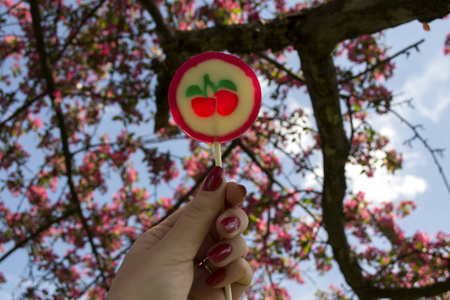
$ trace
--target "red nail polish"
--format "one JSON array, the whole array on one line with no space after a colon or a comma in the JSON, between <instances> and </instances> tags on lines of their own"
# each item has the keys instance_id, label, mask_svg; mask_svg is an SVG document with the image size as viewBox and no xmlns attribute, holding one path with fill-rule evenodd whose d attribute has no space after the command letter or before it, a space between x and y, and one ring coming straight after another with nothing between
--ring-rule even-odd
<instances>
[{"instance_id":1,"label":"red nail polish","mask_svg":"<svg viewBox=\"0 0 450 300\"><path fill-rule=\"evenodd\" d=\"M239 219L238 219L235 217L227 217L221 221L221 223L224 227L227 232L230 233L237 229L239 226Z\"/></svg>"},{"instance_id":2,"label":"red nail polish","mask_svg":"<svg viewBox=\"0 0 450 300\"><path fill-rule=\"evenodd\" d=\"M208 175L205 181L203 186L203 190L208 191L214 191L218 189L222 182L223 169L219 166L215 166Z\"/></svg>"},{"instance_id":3,"label":"red nail polish","mask_svg":"<svg viewBox=\"0 0 450 300\"><path fill-rule=\"evenodd\" d=\"M222 261L226 258L228 257L232 250L231 246L227 244L221 244L212 250L208 253L208 257L209 257L216 263L218 263Z\"/></svg>"},{"instance_id":4,"label":"red nail polish","mask_svg":"<svg viewBox=\"0 0 450 300\"><path fill-rule=\"evenodd\" d=\"M210 287L216 286L218 284L224 279L227 273L227 270L224 268L220 268L212 273L205 281Z\"/></svg>"}]
</instances>

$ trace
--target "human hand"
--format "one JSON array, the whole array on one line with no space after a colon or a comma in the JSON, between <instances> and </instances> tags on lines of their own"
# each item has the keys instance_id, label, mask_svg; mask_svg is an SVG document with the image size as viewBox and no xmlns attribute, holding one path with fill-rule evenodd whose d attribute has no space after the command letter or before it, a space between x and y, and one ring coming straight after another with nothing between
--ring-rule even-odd
<instances>
[{"instance_id":1,"label":"human hand","mask_svg":"<svg viewBox=\"0 0 450 300\"><path fill-rule=\"evenodd\" d=\"M223 168L215 167L206 178L199 191L192 201L171 215L161 223L146 232L134 243L119 269L107 297L108 300L122 299L133 300L142 299L175 300L179 299L206 300L225 300L225 295L222 288L231 283L233 299L239 299L251 283L253 272L245 259L247 252L247 246L242 234L248 226L248 218L244 211L236 206L242 204L246 195L246 188L234 182L227 183L223 175ZM206 268L198 265L207 257Z\"/></svg>"}]
</instances>

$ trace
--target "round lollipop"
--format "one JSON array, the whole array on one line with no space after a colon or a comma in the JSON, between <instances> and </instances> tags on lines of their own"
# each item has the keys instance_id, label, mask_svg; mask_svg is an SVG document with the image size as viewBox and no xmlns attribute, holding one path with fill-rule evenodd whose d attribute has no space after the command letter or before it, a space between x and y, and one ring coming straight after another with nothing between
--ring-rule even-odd
<instances>
[{"instance_id":1,"label":"round lollipop","mask_svg":"<svg viewBox=\"0 0 450 300\"><path fill-rule=\"evenodd\" d=\"M208 52L193 57L183 64L176 72L171 82L168 96L170 108L174 120L183 131L194 139L212 144L216 142L222 143L237 138L247 130L256 119L261 105L261 90L259 82L254 72L245 62L234 56L218 52Z\"/></svg>"},{"instance_id":2,"label":"round lollipop","mask_svg":"<svg viewBox=\"0 0 450 300\"><path fill-rule=\"evenodd\" d=\"M170 84L168 97L170 109L175 122L186 134L195 139L207 143L214 144L215 165L222 166L220 144L235 139L244 133L254 122L259 112L261 104L261 88L258 80L252 69L240 59L234 56L218 52L208 52L192 57L177 70ZM232 300L231 288L229 284L225 288L226 300Z\"/></svg>"}]
</instances>

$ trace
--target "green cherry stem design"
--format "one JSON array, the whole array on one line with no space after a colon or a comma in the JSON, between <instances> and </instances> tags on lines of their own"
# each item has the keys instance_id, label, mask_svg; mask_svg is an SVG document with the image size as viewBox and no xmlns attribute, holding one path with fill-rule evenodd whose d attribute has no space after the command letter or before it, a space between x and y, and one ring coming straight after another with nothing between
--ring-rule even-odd
<instances>
[{"instance_id":1,"label":"green cherry stem design","mask_svg":"<svg viewBox=\"0 0 450 300\"><path fill-rule=\"evenodd\" d=\"M209 75L207 73L204 77L204 88L203 93L204 91L204 96L206 99L207 95L207 87L210 86L214 93L214 94L217 93L217 89L213 82L210 79Z\"/></svg>"},{"instance_id":2,"label":"green cherry stem design","mask_svg":"<svg viewBox=\"0 0 450 300\"><path fill-rule=\"evenodd\" d=\"M228 89L232 91L237 92L237 90L236 86L232 81L224 79L225 80L220 80L217 86L211 81L209 74L205 74L204 76L203 83L203 90L197 85L193 85L189 86L186 92L186 97L190 97L198 95L202 95L205 98L207 98L207 90L208 86L212 89L215 94L216 94L219 89L224 88Z\"/></svg>"},{"instance_id":3,"label":"green cherry stem design","mask_svg":"<svg viewBox=\"0 0 450 300\"><path fill-rule=\"evenodd\" d=\"M222 116L227 116L235 110L238 104L238 95L234 92L237 92L237 88L233 82L229 80L220 80L217 86L212 82L208 74L205 74L203 80L203 90L197 85L193 85L189 86L186 92L186 96L189 98L193 97L191 103L193 110L197 116L204 118L212 116L216 110L218 114ZM213 90L214 96L208 97L208 86Z\"/></svg>"}]
</instances>

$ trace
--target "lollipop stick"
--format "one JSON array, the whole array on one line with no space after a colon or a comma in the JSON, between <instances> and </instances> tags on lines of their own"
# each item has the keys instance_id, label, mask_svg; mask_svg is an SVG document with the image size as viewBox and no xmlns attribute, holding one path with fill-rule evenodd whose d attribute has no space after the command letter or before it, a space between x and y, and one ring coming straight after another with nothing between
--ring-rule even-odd
<instances>
[{"instance_id":1,"label":"lollipop stick","mask_svg":"<svg viewBox=\"0 0 450 300\"><path fill-rule=\"evenodd\" d=\"M221 144L219 142L215 141L213 147L214 145L214 151L215 165L218 166L222 167L221 149Z\"/></svg>"},{"instance_id":2,"label":"lollipop stick","mask_svg":"<svg viewBox=\"0 0 450 300\"><path fill-rule=\"evenodd\" d=\"M213 147L214 151L215 165L218 166L222 167L221 150L221 145L219 142L215 141ZM225 286L225 292L226 300L232 300L232 294L231 285L229 284Z\"/></svg>"}]
</instances>

